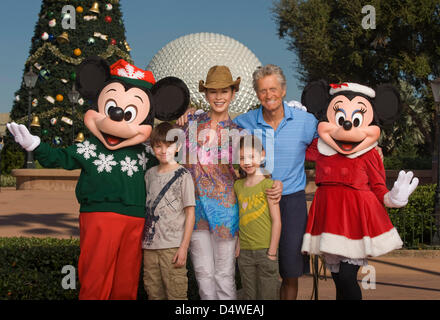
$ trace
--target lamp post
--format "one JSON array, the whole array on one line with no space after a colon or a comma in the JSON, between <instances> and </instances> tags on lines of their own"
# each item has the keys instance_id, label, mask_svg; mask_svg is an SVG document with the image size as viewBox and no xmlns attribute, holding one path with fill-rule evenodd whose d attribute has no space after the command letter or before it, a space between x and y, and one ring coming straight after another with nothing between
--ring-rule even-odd
<instances>
[{"instance_id":1,"label":"lamp post","mask_svg":"<svg viewBox=\"0 0 440 320\"><path fill-rule=\"evenodd\" d=\"M436 153L437 162L436 160L437 185L435 195L435 217L436 231L433 238L433 245L440 245L440 229L439 231L440 225L440 136L439 138L440 132L440 77L431 82L431 86L436 107L436 134L435 145L434 149Z\"/></svg>"},{"instance_id":2,"label":"lamp post","mask_svg":"<svg viewBox=\"0 0 440 320\"><path fill-rule=\"evenodd\" d=\"M30 67L28 72L24 74L24 81L25 85L28 89L28 123L27 127L30 132L31 118L31 110L32 90L35 86L38 78L38 74L37 74L32 71L32 67ZM29 168L35 168L35 164L33 158L33 153L31 152L27 152L27 158L26 167Z\"/></svg>"},{"instance_id":3,"label":"lamp post","mask_svg":"<svg viewBox=\"0 0 440 320\"><path fill-rule=\"evenodd\" d=\"M69 100L72 104L72 144L74 144L74 140L75 138L74 133L75 135L74 128L75 121L74 118L74 113L75 105L78 101L80 93L76 90L75 84L73 84L72 89L72 90L68 92L68 98Z\"/></svg>"}]
</instances>

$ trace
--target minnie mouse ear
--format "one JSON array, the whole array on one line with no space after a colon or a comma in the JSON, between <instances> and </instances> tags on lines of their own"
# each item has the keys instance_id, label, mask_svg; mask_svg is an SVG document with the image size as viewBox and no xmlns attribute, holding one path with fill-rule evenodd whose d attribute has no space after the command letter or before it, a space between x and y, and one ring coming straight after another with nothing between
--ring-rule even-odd
<instances>
[{"instance_id":1,"label":"minnie mouse ear","mask_svg":"<svg viewBox=\"0 0 440 320\"><path fill-rule=\"evenodd\" d=\"M321 119L323 112L327 110L328 105L329 101L329 86L325 80L321 80L309 83L304 89L301 98L301 102L307 109L307 111L314 114L316 118Z\"/></svg>"},{"instance_id":2,"label":"minnie mouse ear","mask_svg":"<svg viewBox=\"0 0 440 320\"><path fill-rule=\"evenodd\" d=\"M188 107L190 98L188 88L184 82L180 79L175 77L166 77L156 83L151 90L153 96L155 117L162 121L169 121L177 119L184 114Z\"/></svg>"},{"instance_id":3,"label":"minnie mouse ear","mask_svg":"<svg viewBox=\"0 0 440 320\"><path fill-rule=\"evenodd\" d=\"M401 108L400 96L398 90L393 86L389 84L379 85L375 90L376 94L374 101L374 106L376 115L379 119L379 123L384 126L390 125L397 119L401 112L402 106Z\"/></svg>"}]
</instances>

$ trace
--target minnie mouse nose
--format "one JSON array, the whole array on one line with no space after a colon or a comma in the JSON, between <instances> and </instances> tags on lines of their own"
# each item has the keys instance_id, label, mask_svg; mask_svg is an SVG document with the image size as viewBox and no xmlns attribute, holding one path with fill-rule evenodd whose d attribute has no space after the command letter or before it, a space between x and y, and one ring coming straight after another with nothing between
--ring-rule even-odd
<instances>
[{"instance_id":1,"label":"minnie mouse nose","mask_svg":"<svg viewBox=\"0 0 440 320\"><path fill-rule=\"evenodd\" d=\"M108 112L110 117L113 121L118 121L118 122L123 120L124 118L124 110L121 109L123 108L117 107L111 107Z\"/></svg>"},{"instance_id":2,"label":"minnie mouse nose","mask_svg":"<svg viewBox=\"0 0 440 320\"><path fill-rule=\"evenodd\" d=\"M347 120L345 122L344 120L343 126L344 130L349 131L352 127L352 122Z\"/></svg>"}]
</instances>

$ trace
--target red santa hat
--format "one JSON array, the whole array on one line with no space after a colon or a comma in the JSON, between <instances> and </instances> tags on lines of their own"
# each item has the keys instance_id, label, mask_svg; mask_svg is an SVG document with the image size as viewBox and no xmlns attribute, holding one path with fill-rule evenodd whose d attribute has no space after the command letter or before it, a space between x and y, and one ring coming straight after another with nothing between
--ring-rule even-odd
<instances>
[{"instance_id":1,"label":"red santa hat","mask_svg":"<svg viewBox=\"0 0 440 320\"><path fill-rule=\"evenodd\" d=\"M155 83L154 77L151 71L143 70L133 65L122 59L121 59L110 66L110 73L112 78L118 79L124 82L132 84L136 86L151 89Z\"/></svg>"},{"instance_id":2,"label":"red santa hat","mask_svg":"<svg viewBox=\"0 0 440 320\"><path fill-rule=\"evenodd\" d=\"M329 94L332 95L342 91L350 91L363 94L371 98L375 98L376 95L375 90L369 87L360 84L354 83L343 83L339 84L330 84L331 89L329 90Z\"/></svg>"}]
</instances>

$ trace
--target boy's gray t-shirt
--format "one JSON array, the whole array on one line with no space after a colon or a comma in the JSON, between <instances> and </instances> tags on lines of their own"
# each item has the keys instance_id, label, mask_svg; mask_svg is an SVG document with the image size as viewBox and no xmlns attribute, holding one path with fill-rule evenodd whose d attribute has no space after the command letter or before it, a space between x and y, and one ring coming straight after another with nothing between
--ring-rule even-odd
<instances>
[{"instance_id":1,"label":"boy's gray t-shirt","mask_svg":"<svg viewBox=\"0 0 440 320\"><path fill-rule=\"evenodd\" d=\"M147 213L152 211L152 207L154 202L164 187L174 176L177 170L183 169L183 173L177 178L166 192L154 210L154 214L149 217L147 214L142 246L145 249L163 249L180 247L184 232L185 218L184 208L190 206L195 206L195 191L192 177L189 171L179 165L175 170L164 173L158 173L158 165L148 170L145 175L146 189L147 194L146 199Z\"/></svg>"}]
</instances>

